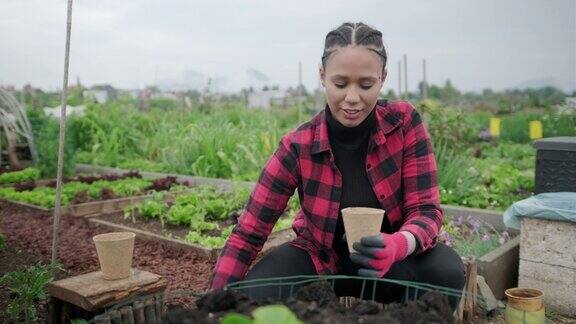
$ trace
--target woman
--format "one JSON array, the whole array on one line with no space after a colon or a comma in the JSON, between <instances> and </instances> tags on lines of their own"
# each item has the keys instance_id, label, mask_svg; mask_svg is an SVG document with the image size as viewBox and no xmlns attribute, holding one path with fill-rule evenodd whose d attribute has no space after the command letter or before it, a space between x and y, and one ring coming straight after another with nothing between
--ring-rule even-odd
<instances>
[{"instance_id":1,"label":"woman","mask_svg":"<svg viewBox=\"0 0 576 324\"><path fill-rule=\"evenodd\" d=\"M458 289L464 287L464 268L459 256L447 246L435 242L442 223L443 213L440 208L436 164L428 134L417 111L407 101L389 102L377 100L386 77L387 56L380 32L362 23L346 23L326 35L320 77L326 93L327 105L324 111L283 137L277 150L267 163L239 221L228 240L215 267L211 288L215 289L237 280L301 275L334 274L356 275L422 282ZM348 252L340 210L347 207L367 207L380 208L386 211L380 235L365 238L353 244L356 251ZM250 265L265 242L275 223L297 188L301 206L293 225L298 238L273 250L248 271ZM381 302L399 301L405 292L402 286L378 283L376 297ZM335 291L340 296L360 296L361 284L356 280L336 282ZM254 298L278 297L278 288L254 288L250 292ZM371 295L372 289L366 289L366 296ZM457 300L451 300L452 307L456 306Z\"/></svg>"}]
</instances>

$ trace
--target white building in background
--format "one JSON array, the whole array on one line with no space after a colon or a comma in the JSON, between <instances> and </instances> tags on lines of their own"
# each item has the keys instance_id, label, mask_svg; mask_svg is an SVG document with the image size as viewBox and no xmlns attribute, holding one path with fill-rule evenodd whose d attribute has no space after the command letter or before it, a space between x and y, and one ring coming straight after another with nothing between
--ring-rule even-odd
<instances>
[{"instance_id":1,"label":"white building in background","mask_svg":"<svg viewBox=\"0 0 576 324\"><path fill-rule=\"evenodd\" d=\"M76 115L79 116L84 116L86 107L82 105L78 106L71 106L67 105L66 108L66 116ZM60 119L61 113L61 108L62 107L59 106L55 107L44 107L43 110L45 115L56 119Z\"/></svg>"},{"instance_id":2,"label":"white building in background","mask_svg":"<svg viewBox=\"0 0 576 324\"><path fill-rule=\"evenodd\" d=\"M565 100L565 105L569 108L576 109L576 97L566 97Z\"/></svg>"},{"instance_id":3,"label":"white building in background","mask_svg":"<svg viewBox=\"0 0 576 324\"><path fill-rule=\"evenodd\" d=\"M304 101L304 96L299 96L292 94L288 91L284 90L265 90L263 91L249 93L248 98L248 108L256 109L257 108L265 109L269 109L273 107L280 108L284 108L295 105Z\"/></svg>"},{"instance_id":4,"label":"white building in background","mask_svg":"<svg viewBox=\"0 0 576 324\"><path fill-rule=\"evenodd\" d=\"M133 89L131 90L125 90L121 92L123 93L121 94L126 95L135 100L136 100L139 98L141 90L137 89Z\"/></svg>"},{"instance_id":5,"label":"white building in background","mask_svg":"<svg viewBox=\"0 0 576 324\"><path fill-rule=\"evenodd\" d=\"M98 90L92 89L94 90L84 90L82 95L86 98L91 98L95 100L96 102L101 104L107 102L109 98L109 92L106 90Z\"/></svg>"}]
</instances>

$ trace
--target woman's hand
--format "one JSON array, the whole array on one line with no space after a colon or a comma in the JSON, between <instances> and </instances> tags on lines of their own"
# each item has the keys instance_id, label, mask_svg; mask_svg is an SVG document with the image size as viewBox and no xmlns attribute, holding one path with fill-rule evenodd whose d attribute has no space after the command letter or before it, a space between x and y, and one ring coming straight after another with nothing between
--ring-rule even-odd
<instances>
[{"instance_id":1,"label":"woman's hand","mask_svg":"<svg viewBox=\"0 0 576 324\"><path fill-rule=\"evenodd\" d=\"M400 231L393 234L380 233L379 235L363 237L360 241L353 244L353 248L359 253L352 253L349 259L363 267L357 271L359 276L382 278L389 270L393 263L405 258L408 251L408 242L406 237Z\"/></svg>"}]
</instances>

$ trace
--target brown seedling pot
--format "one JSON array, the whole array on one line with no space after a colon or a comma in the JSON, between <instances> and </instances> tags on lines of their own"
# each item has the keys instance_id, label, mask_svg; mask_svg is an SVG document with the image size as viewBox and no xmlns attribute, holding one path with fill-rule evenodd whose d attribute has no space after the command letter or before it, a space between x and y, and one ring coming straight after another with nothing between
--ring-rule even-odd
<instances>
[{"instance_id":1,"label":"brown seedling pot","mask_svg":"<svg viewBox=\"0 0 576 324\"><path fill-rule=\"evenodd\" d=\"M362 237L376 235L380 234L381 227L385 211L381 209L362 207L350 207L341 210L345 229L345 233L348 246L350 252L354 251L352 247L354 242L359 242Z\"/></svg>"},{"instance_id":2,"label":"brown seedling pot","mask_svg":"<svg viewBox=\"0 0 576 324\"><path fill-rule=\"evenodd\" d=\"M135 236L135 234L131 232L114 232L110 233L100 234L93 237L94 244L95 243L102 274L105 279L112 280L124 279L130 277L133 255Z\"/></svg>"}]
</instances>

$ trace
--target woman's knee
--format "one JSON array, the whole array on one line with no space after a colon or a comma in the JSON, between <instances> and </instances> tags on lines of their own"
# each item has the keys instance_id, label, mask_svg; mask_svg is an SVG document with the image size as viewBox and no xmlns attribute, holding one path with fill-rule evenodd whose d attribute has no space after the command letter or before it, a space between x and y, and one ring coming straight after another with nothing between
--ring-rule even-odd
<instances>
[{"instance_id":1,"label":"woman's knee","mask_svg":"<svg viewBox=\"0 0 576 324\"><path fill-rule=\"evenodd\" d=\"M304 275L315 275L316 273L313 263L308 253L287 243L286 243L271 251L258 262L246 275L245 280L265 279ZM256 300L263 300L267 298L286 298L289 296L291 280L281 280L285 285L257 285L253 287L244 289L243 290L247 295ZM302 285L294 285L293 290L297 289Z\"/></svg>"},{"instance_id":2,"label":"woman's knee","mask_svg":"<svg viewBox=\"0 0 576 324\"><path fill-rule=\"evenodd\" d=\"M424 258L418 268L418 281L422 281L444 287L455 289L463 289L465 282L465 272L464 265L460 256L451 248L439 242L436 247Z\"/></svg>"},{"instance_id":3,"label":"woman's knee","mask_svg":"<svg viewBox=\"0 0 576 324\"><path fill-rule=\"evenodd\" d=\"M275 277L302 275L312 275L316 273L313 263L308 253L287 243L286 243L272 250L267 254L249 270L246 276L246 280Z\"/></svg>"}]
</instances>

